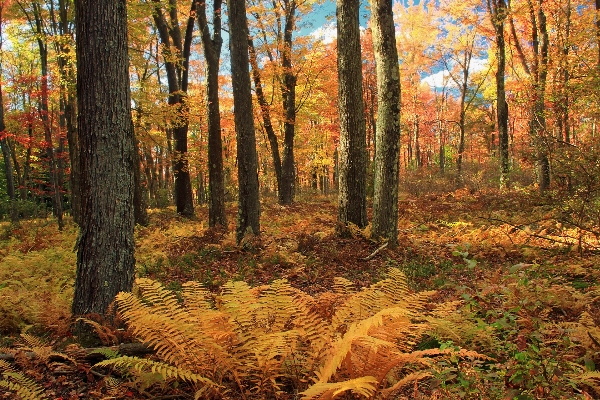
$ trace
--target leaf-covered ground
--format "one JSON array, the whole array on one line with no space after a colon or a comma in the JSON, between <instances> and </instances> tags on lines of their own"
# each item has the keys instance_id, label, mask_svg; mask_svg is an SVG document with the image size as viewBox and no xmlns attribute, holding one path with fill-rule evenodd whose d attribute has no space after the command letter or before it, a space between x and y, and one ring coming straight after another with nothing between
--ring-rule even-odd
<instances>
[{"instance_id":1,"label":"leaf-covered ground","mask_svg":"<svg viewBox=\"0 0 600 400\"><path fill-rule=\"evenodd\" d=\"M400 245L392 250L370 236L369 229L352 229L352 237L341 238L336 235L336 198L314 195L301 196L296 204L284 207L268 201L263 202L261 236L236 247L234 233L235 204L229 207L229 230L207 229L207 208L198 208L194 221L178 217L171 209L153 210L149 227L137 227L137 275L157 279L176 292L188 280L200 281L213 292L229 280L243 280L255 286L282 278L311 295L330 290L335 276L348 278L361 288L381 279L390 266L403 270L415 290L438 290L436 301L461 300L460 332L439 330L431 333L431 342L419 346L462 346L493 357L497 362L480 369L460 363L435 366L437 376L411 389L406 398L564 398L600 396L594 389L596 365L600 365L599 256L595 230L580 231L562 222L561 209L552 198L523 191L470 193L463 191L418 197L400 196ZM69 303L74 275L73 247L77 231L75 225L58 234L52 221L27 221L19 228L4 227L0 247L0 326L6 355L20 346L32 352L32 344L17 337L23 329L46 340L52 348L72 357L29 358L19 353L13 365L42 386L48 398L143 398L180 395L185 399L185 391L171 388L146 388L118 385L90 368L90 361L84 361L69 326ZM130 338L121 330L109 328L106 337ZM0 398L14 398L14 392L0 390Z\"/></svg>"}]
</instances>

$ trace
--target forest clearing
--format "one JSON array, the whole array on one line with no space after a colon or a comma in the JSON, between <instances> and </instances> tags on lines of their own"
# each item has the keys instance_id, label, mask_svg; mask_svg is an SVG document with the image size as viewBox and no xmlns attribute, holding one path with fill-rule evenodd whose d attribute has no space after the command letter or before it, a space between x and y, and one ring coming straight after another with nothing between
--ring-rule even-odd
<instances>
[{"instance_id":1,"label":"forest clearing","mask_svg":"<svg viewBox=\"0 0 600 400\"><path fill-rule=\"evenodd\" d=\"M414 300L413 331L399 331L395 340L411 344L401 349L407 356L400 360L361 358L360 346L351 347L353 369L342 364L330 382L342 382L371 375L362 362L385 371L376 393L362 392L360 384L345 387L378 398L443 399L466 398L596 398L599 392L595 366L600 360L600 314L598 305L599 259L597 237L567 227L557 198L539 196L537 191L461 190L419 196L400 194L399 248L392 250L369 238L368 230L355 229L347 239L336 235L336 198L312 193L302 194L294 205L280 206L273 199L264 203L261 238L237 247L233 228L228 231L206 227L206 208L197 211L197 219L182 219L172 208L150 210L150 225L136 227L136 276L158 281L181 301L188 280L202 284L212 302L224 295L227 281L243 281L260 290L282 278L314 299L312 312L330 323L343 295L335 277L343 277L356 290L384 280L393 267L405 275L409 286L405 296ZM296 399L318 378L305 357L301 359L280 349L261 362L247 355L239 360L244 370L238 383L224 371L212 371L210 365L187 365L178 351L197 356L190 348L179 349L171 339L178 321L175 315L171 326L154 321L160 344L172 347L173 360L150 354L150 360L166 362L220 380L217 388L173 374L164 379L148 365L137 370L123 365L93 366L101 360L118 357L113 347L149 333L125 328L118 322L98 321L105 348L88 357L72 335L70 313L75 267L76 226L68 221L60 234L52 220L29 220L16 229L5 224L2 231L0 271L0 304L3 360L10 360L13 369L32 381L39 390L36 398L69 399L151 398L156 399L193 398L193 391L206 387L200 398L259 398ZM274 337L254 319L256 337L277 348ZM295 318L284 321L272 321L282 333L293 331ZM419 350L452 349L444 354L418 355ZM292 359L305 369L302 373L288 368ZM384 391L406 378L406 384L391 392ZM434 290L417 301L414 292ZM8 390L2 398L13 398L15 392ZM380 343L388 357L395 353ZM231 202L226 213L236 213ZM374 337L393 339L370 331Z\"/></svg>"}]
</instances>

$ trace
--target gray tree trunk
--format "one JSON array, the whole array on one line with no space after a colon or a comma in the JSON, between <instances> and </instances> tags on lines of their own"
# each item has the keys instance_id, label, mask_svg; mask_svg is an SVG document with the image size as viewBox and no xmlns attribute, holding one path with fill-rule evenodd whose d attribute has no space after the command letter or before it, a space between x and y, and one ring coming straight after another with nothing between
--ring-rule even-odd
<instances>
[{"instance_id":1,"label":"gray tree trunk","mask_svg":"<svg viewBox=\"0 0 600 400\"><path fill-rule=\"evenodd\" d=\"M397 244L398 228L398 194L399 172L400 136L400 76L392 7L392 0L373 0L371 4L372 8L372 24L373 44L376 63L378 103L377 113L374 188L372 234L375 238L381 237L388 240L389 245L394 248Z\"/></svg>"},{"instance_id":2,"label":"gray tree trunk","mask_svg":"<svg viewBox=\"0 0 600 400\"><path fill-rule=\"evenodd\" d=\"M237 143L238 173L238 217L236 233L236 239L239 244L247 233L256 235L260 235L260 209L258 175L258 166L254 125L251 88L249 70L248 39L249 35L247 22L245 0L228 0L230 40L231 73L234 98L234 114Z\"/></svg>"},{"instance_id":3,"label":"gray tree trunk","mask_svg":"<svg viewBox=\"0 0 600 400\"><path fill-rule=\"evenodd\" d=\"M508 185L510 168L509 155L508 114L508 105L506 101L505 80L505 71L506 57L504 33L504 25L507 14L507 8L504 0L495 0L492 9L492 21L495 29L496 41L496 52L497 64L496 79L497 101L497 121L499 142L501 175L500 178L500 187L504 187Z\"/></svg>"},{"instance_id":4,"label":"gray tree trunk","mask_svg":"<svg viewBox=\"0 0 600 400\"><path fill-rule=\"evenodd\" d=\"M129 71L126 0L76 0L77 74L77 92L79 104L78 124L80 135L82 182L81 187L82 201L80 233L77 245L77 270L72 310L74 317L92 313L104 314L118 292L131 290L134 278L134 211L133 207L134 185L134 153L129 84Z\"/></svg>"},{"instance_id":5,"label":"gray tree trunk","mask_svg":"<svg viewBox=\"0 0 600 400\"><path fill-rule=\"evenodd\" d=\"M219 225L227 227L225 208L225 189L223 169L223 155L220 118L219 97L219 85L218 78L221 49L222 45L221 28L221 0L213 0L213 34L211 38L206 15L206 2L200 1L198 5L198 21L205 57L207 82L206 89L208 120L208 159L209 181L209 227Z\"/></svg>"},{"instance_id":6,"label":"gray tree trunk","mask_svg":"<svg viewBox=\"0 0 600 400\"><path fill-rule=\"evenodd\" d=\"M338 216L339 228L344 232L348 223L352 223L363 229L367 224L366 189L367 156L366 149L366 129L363 102L362 87L362 61L360 43L359 16L359 0L338 0L336 8L337 19L338 55L338 98L340 121L339 163Z\"/></svg>"}]
</instances>

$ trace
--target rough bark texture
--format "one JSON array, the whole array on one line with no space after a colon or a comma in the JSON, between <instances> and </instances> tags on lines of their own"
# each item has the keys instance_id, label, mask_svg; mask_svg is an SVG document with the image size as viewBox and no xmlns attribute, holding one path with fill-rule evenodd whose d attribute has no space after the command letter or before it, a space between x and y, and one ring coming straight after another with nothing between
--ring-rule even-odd
<instances>
[{"instance_id":1,"label":"rough bark texture","mask_svg":"<svg viewBox=\"0 0 600 400\"><path fill-rule=\"evenodd\" d=\"M505 71L506 57L504 31L504 26L507 15L507 7L504 0L495 0L491 3L488 2L488 9L490 13L495 31L496 41L496 50L497 68L496 75L497 107L497 121L499 142L501 175L500 178L500 187L505 187L508 183L508 176L510 171L509 156L508 114L508 105L506 101L505 82ZM514 31L514 23L512 27Z\"/></svg>"},{"instance_id":2,"label":"rough bark texture","mask_svg":"<svg viewBox=\"0 0 600 400\"><path fill-rule=\"evenodd\" d=\"M238 216L236 234L236 240L239 244L247 233L256 235L260 235L260 211L257 156L252 104L252 99L249 69L248 44L248 29L245 4L245 0L228 0L230 39L231 70L234 99L234 114L237 142L238 174Z\"/></svg>"},{"instance_id":3,"label":"rough bark texture","mask_svg":"<svg viewBox=\"0 0 600 400\"><path fill-rule=\"evenodd\" d=\"M209 226L221 225L227 227L225 208L225 189L223 169L223 155L220 118L219 97L219 85L218 78L221 49L222 45L221 28L221 0L213 0L213 35L211 39L206 14L206 2L200 1L198 7L198 21L206 63L206 87L208 122L208 159L209 181Z\"/></svg>"},{"instance_id":4,"label":"rough bark texture","mask_svg":"<svg viewBox=\"0 0 600 400\"><path fill-rule=\"evenodd\" d=\"M350 222L362 228L367 225L366 190L367 155L366 150L366 131L363 102L362 87L362 68L360 42L359 17L359 0L338 0L336 10L337 15L338 59L338 99L340 122L339 167L338 212L338 221L342 230Z\"/></svg>"},{"instance_id":5,"label":"rough bark texture","mask_svg":"<svg viewBox=\"0 0 600 400\"><path fill-rule=\"evenodd\" d=\"M129 87L126 0L76 0L77 40L77 92L79 103L78 123L80 136L82 182L81 186L82 202L81 228L77 246L77 270L72 311L75 316L93 313L104 314L118 292L131 290L134 277L134 214L133 205L134 183L134 151Z\"/></svg>"},{"instance_id":6,"label":"rough bark texture","mask_svg":"<svg viewBox=\"0 0 600 400\"><path fill-rule=\"evenodd\" d=\"M282 161L282 170L281 185L279 188L279 200L280 204L289 204L293 203L295 192L295 168L294 149L296 106L296 84L297 80L292 68L292 60L291 55L293 42L292 42L295 20L296 2L293 0L284 0L285 16L284 34L282 58L283 76L283 85L282 89L283 97L283 107L285 111L284 134Z\"/></svg>"},{"instance_id":7,"label":"rough bark texture","mask_svg":"<svg viewBox=\"0 0 600 400\"><path fill-rule=\"evenodd\" d=\"M392 6L392 0L373 0L371 3L373 12L372 21L373 44L376 63L377 85L377 104L376 143L372 232L373 236L387 239L390 246L395 247L397 243L398 229L398 199L400 136L400 78L398 56L396 45Z\"/></svg>"}]
</instances>

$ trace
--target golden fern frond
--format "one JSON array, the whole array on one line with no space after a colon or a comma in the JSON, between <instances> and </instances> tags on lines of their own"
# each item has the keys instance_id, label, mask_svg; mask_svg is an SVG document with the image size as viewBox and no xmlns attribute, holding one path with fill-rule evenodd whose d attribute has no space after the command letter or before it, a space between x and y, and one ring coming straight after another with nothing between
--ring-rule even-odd
<instances>
[{"instance_id":1,"label":"golden fern frond","mask_svg":"<svg viewBox=\"0 0 600 400\"><path fill-rule=\"evenodd\" d=\"M253 349L257 363L257 367L262 368L272 360L276 360L277 364L280 366L293 351L296 348L299 337L299 332L294 330L290 331L280 332L262 336L260 342L257 343Z\"/></svg>"},{"instance_id":2,"label":"golden fern frond","mask_svg":"<svg viewBox=\"0 0 600 400\"><path fill-rule=\"evenodd\" d=\"M308 389L301 393L303 395L302 400L329 400L334 399L339 396L348 391L351 391L356 394L369 398L375 393L378 380L371 376L367 376L341 382L329 383L319 382L312 385Z\"/></svg>"},{"instance_id":3,"label":"golden fern frond","mask_svg":"<svg viewBox=\"0 0 600 400\"><path fill-rule=\"evenodd\" d=\"M150 372L162 375L163 380L172 379L183 381L194 384L209 385L207 386L220 387L215 382L205 377L188 370L170 365L165 363L137 357L127 356L123 356L116 358L102 361L94 365L94 367L114 367L122 369L134 370L140 373L145 373Z\"/></svg>"},{"instance_id":4,"label":"golden fern frond","mask_svg":"<svg viewBox=\"0 0 600 400\"><path fill-rule=\"evenodd\" d=\"M273 282L262 292L258 300L256 309L254 309L255 313L256 324L255 328L262 327L266 333L282 331L291 328L293 323L292 318L298 311L297 303L294 301L297 293L285 279L281 279Z\"/></svg>"},{"instance_id":5,"label":"golden fern frond","mask_svg":"<svg viewBox=\"0 0 600 400\"><path fill-rule=\"evenodd\" d=\"M202 312L213 309L213 306L210 300L212 297L210 292L199 282L190 281L182 285L185 308L194 313L197 312Z\"/></svg>"},{"instance_id":6,"label":"golden fern frond","mask_svg":"<svg viewBox=\"0 0 600 400\"><path fill-rule=\"evenodd\" d=\"M417 364L428 365L427 360L414 352L402 352L397 349L395 343L389 342L369 336L362 336L355 340L352 347L351 354L350 363L344 363L344 370L351 376L371 375L377 378L380 383L392 369L410 364Z\"/></svg>"},{"instance_id":7,"label":"golden fern frond","mask_svg":"<svg viewBox=\"0 0 600 400\"><path fill-rule=\"evenodd\" d=\"M221 295L217 297L217 309L227 314L232 324L237 332L246 332L254 328L256 321L254 310L257 306L257 295L252 294L249 285L241 281L234 282L230 281L223 285L222 291Z\"/></svg>"},{"instance_id":8,"label":"golden fern frond","mask_svg":"<svg viewBox=\"0 0 600 400\"><path fill-rule=\"evenodd\" d=\"M26 350L30 351L35 354L36 357L45 364L46 364L50 361L50 357L55 356L68 361L72 362L73 364L77 364L76 360L69 356L65 354L54 351L51 345L48 344L44 339L25 333L21 333L21 337L24 347L21 348L21 350Z\"/></svg>"},{"instance_id":9,"label":"golden fern frond","mask_svg":"<svg viewBox=\"0 0 600 400\"><path fill-rule=\"evenodd\" d=\"M169 363L197 371L205 369L212 369L215 358L221 361L228 358L228 354L217 340L207 335L202 329L202 324L198 322L200 315L194 320L181 306L176 306L180 309L173 312L173 316L167 311L169 307L175 307L175 305L163 307L160 298L166 298L170 303L171 297L162 295L158 297L154 296L154 303L149 304L130 293L120 293L115 300L124 319L132 329L134 334L147 344L155 349L158 356L163 360ZM156 308L163 312L155 312Z\"/></svg>"},{"instance_id":10,"label":"golden fern frond","mask_svg":"<svg viewBox=\"0 0 600 400\"><path fill-rule=\"evenodd\" d=\"M413 354L420 357L431 356L451 355L456 357L465 358L478 359L488 361L494 361L494 358L488 356L480 353L476 351L469 350L461 348L457 350L449 348L444 349L431 349L414 351Z\"/></svg>"},{"instance_id":11,"label":"golden fern frond","mask_svg":"<svg viewBox=\"0 0 600 400\"><path fill-rule=\"evenodd\" d=\"M8 371L2 373L3 378L0 382L0 386L16 393L22 400L38 400L45 399L44 393L44 389L37 384L37 383L20 372L7 370Z\"/></svg>"},{"instance_id":12,"label":"golden fern frond","mask_svg":"<svg viewBox=\"0 0 600 400\"><path fill-rule=\"evenodd\" d=\"M342 338L338 339L332 346L330 350L329 355L321 369L317 373L320 382L327 382L336 372L351 349L352 343L358 339L368 335L370 329L380 327L383 323L384 319L392 318L398 321L403 321L407 325L411 323L410 317L411 313L406 309L402 307L396 307L394 308L387 308L380 311L376 314L359 322L352 324Z\"/></svg>"},{"instance_id":13,"label":"golden fern frond","mask_svg":"<svg viewBox=\"0 0 600 400\"><path fill-rule=\"evenodd\" d=\"M20 335L22 340L25 345L31 348L35 347L40 348L47 347L51 347L44 339L25 333L21 333Z\"/></svg>"},{"instance_id":14,"label":"golden fern frond","mask_svg":"<svg viewBox=\"0 0 600 400\"><path fill-rule=\"evenodd\" d=\"M136 284L146 304L151 307L154 313L165 315L172 319L176 319L183 322L187 320L188 315L182 311L181 304L173 292L167 289L160 283L147 278L136 278Z\"/></svg>"},{"instance_id":15,"label":"golden fern frond","mask_svg":"<svg viewBox=\"0 0 600 400\"><path fill-rule=\"evenodd\" d=\"M356 285L351 281L345 278L341 277L335 277L333 281L333 292L340 295L350 295L356 293Z\"/></svg>"},{"instance_id":16,"label":"golden fern frond","mask_svg":"<svg viewBox=\"0 0 600 400\"><path fill-rule=\"evenodd\" d=\"M86 324L91 326L94 330L102 343L110 345L115 345L120 341L110 328L90 319L80 317L75 321L79 322L83 322Z\"/></svg>"},{"instance_id":17,"label":"golden fern frond","mask_svg":"<svg viewBox=\"0 0 600 400\"><path fill-rule=\"evenodd\" d=\"M592 371L590 372L585 372L580 374L576 374L570 375L574 381L584 384L594 389L595 393L600 393L600 371Z\"/></svg>"},{"instance_id":18,"label":"golden fern frond","mask_svg":"<svg viewBox=\"0 0 600 400\"><path fill-rule=\"evenodd\" d=\"M392 386L388 388L380 390L384 398L388 398L395 392L405 386L414 382L431 376L431 373L424 371L416 371L418 372L411 373L405 376L397 382Z\"/></svg>"},{"instance_id":19,"label":"golden fern frond","mask_svg":"<svg viewBox=\"0 0 600 400\"><path fill-rule=\"evenodd\" d=\"M394 268L390 268L388 272L389 277L353 295L337 310L332 319L332 323L331 327L333 332L338 331L345 326L357 321L370 317L385 308L392 307L396 305L408 303L407 298L410 294L406 276L398 269ZM430 294L424 294L418 293L412 301L419 306ZM412 304L408 304L408 308L412 308Z\"/></svg>"}]
</instances>

